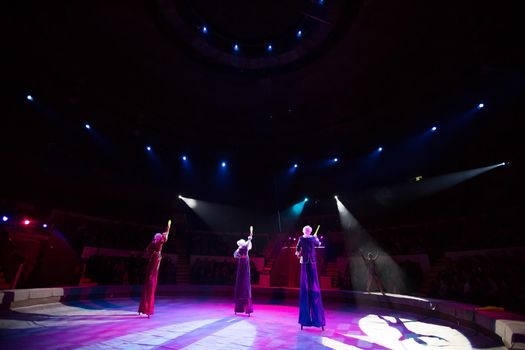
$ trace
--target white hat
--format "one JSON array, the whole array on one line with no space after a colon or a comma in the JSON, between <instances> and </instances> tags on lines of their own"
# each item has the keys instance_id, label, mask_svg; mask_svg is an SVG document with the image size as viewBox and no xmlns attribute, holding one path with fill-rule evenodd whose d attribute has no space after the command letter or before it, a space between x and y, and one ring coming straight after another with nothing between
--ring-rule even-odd
<instances>
[{"instance_id":1,"label":"white hat","mask_svg":"<svg viewBox=\"0 0 525 350\"><path fill-rule=\"evenodd\" d=\"M240 247L246 246L247 242L243 239L241 239L237 241L237 245Z\"/></svg>"}]
</instances>

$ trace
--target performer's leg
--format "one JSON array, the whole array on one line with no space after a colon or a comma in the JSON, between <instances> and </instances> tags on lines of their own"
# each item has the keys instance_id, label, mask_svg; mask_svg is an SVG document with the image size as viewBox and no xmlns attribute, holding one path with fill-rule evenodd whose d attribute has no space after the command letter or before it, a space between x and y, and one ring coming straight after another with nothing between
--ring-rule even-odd
<instances>
[{"instance_id":1,"label":"performer's leg","mask_svg":"<svg viewBox=\"0 0 525 350\"><path fill-rule=\"evenodd\" d=\"M309 264L310 266L311 293L312 297L311 304L311 315L312 325L318 327L323 327L325 323L324 310L321 294L321 289L317 272L316 265L314 264Z\"/></svg>"},{"instance_id":2,"label":"performer's leg","mask_svg":"<svg viewBox=\"0 0 525 350\"><path fill-rule=\"evenodd\" d=\"M369 273L367 280L367 288L366 288L368 293L370 293L370 289L372 281L372 277Z\"/></svg>"},{"instance_id":3,"label":"performer's leg","mask_svg":"<svg viewBox=\"0 0 525 350\"><path fill-rule=\"evenodd\" d=\"M374 276L376 284L380 291L383 295L385 294L383 288L381 281L379 277L378 275L377 277L377 274Z\"/></svg>"},{"instance_id":4,"label":"performer's leg","mask_svg":"<svg viewBox=\"0 0 525 350\"><path fill-rule=\"evenodd\" d=\"M300 297L299 320L300 325L311 326L310 308L309 304L310 294L310 288L309 284L308 273L306 265L309 264L301 264L300 289Z\"/></svg>"}]
</instances>

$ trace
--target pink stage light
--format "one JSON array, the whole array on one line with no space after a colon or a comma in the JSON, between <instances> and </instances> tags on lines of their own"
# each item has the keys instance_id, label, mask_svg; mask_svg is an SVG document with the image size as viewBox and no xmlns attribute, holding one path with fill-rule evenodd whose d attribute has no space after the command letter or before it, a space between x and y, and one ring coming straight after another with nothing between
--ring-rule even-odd
<instances>
[{"instance_id":1,"label":"pink stage light","mask_svg":"<svg viewBox=\"0 0 525 350\"><path fill-rule=\"evenodd\" d=\"M25 225L29 225L31 222L31 221L27 219L23 221L24 226Z\"/></svg>"}]
</instances>

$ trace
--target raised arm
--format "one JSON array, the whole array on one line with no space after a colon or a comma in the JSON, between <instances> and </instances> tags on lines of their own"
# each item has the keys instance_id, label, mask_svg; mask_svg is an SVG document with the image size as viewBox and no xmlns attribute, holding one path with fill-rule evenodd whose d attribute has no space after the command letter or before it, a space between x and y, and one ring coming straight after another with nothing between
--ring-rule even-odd
<instances>
[{"instance_id":1,"label":"raised arm","mask_svg":"<svg viewBox=\"0 0 525 350\"><path fill-rule=\"evenodd\" d=\"M247 247L248 250L251 250L252 248L252 238L253 238L251 234L248 238Z\"/></svg>"},{"instance_id":2,"label":"raised arm","mask_svg":"<svg viewBox=\"0 0 525 350\"><path fill-rule=\"evenodd\" d=\"M364 253L362 249L360 247L359 250L360 255L365 262L366 264L367 260L367 259L364 255Z\"/></svg>"},{"instance_id":3,"label":"raised arm","mask_svg":"<svg viewBox=\"0 0 525 350\"><path fill-rule=\"evenodd\" d=\"M253 238L253 226L250 226L250 234L248 238L248 250L251 250L252 248L252 242L251 242Z\"/></svg>"},{"instance_id":4,"label":"raised arm","mask_svg":"<svg viewBox=\"0 0 525 350\"><path fill-rule=\"evenodd\" d=\"M169 234L171 226L171 220L168 220L168 224L164 233L163 234L164 240L167 241Z\"/></svg>"}]
</instances>

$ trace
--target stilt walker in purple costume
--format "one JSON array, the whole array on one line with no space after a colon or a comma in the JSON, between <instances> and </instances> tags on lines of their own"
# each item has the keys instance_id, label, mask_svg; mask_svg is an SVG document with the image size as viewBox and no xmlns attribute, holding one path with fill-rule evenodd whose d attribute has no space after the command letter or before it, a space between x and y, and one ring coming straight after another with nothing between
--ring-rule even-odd
<instances>
[{"instance_id":1,"label":"stilt walker in purple costume","mask_svg":"<svg viewBox=\"0 0 525 350\"><path fill-rule=\"evenodd\" d=\"M248 251L252 248L253 226L250 226L250 234L247 241L241 239L237 242L238 248L234 253L234 258L238 260L235 288L234 292L235 304L235 314L240 313L245 313L249 315L253 312L253 308L251 296L250 266L249 256Z\"/></svg>"},{"instance_id":2,"label":"stilt walker in purple costume","mask_svg":"<svg viewBox=\"0 0 525 350\"><path fill-rule=\"evenodd\" d=\"M300 278L300 299L299 322L302 330L304 326L310 326L321 327L324 331L325 321L324 309L323 307L320 287L316 265L316 258L315 247L320 245L320 241L317 237L317 231L313 236L311 235L312 229L309 225L303 228L303 236L299 238L296 248L296 256L300 258L301 269Z\"/></svg>"}]
</instances>

